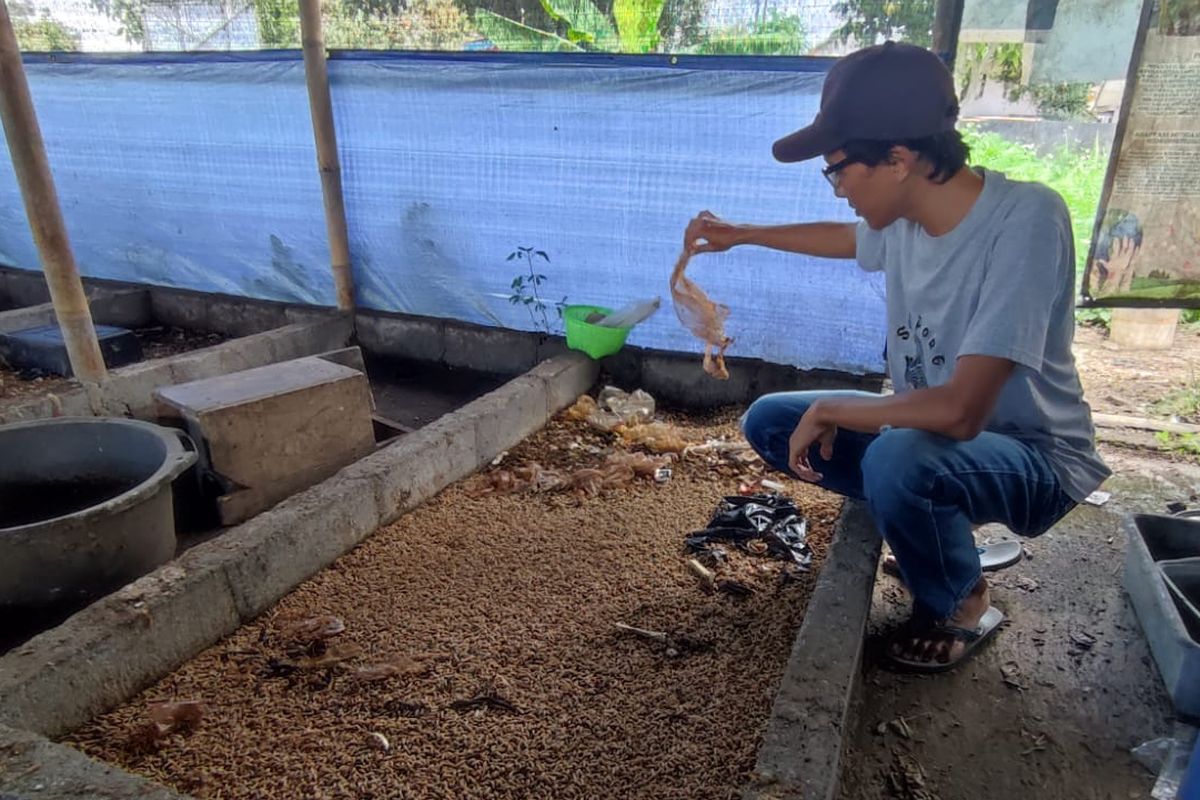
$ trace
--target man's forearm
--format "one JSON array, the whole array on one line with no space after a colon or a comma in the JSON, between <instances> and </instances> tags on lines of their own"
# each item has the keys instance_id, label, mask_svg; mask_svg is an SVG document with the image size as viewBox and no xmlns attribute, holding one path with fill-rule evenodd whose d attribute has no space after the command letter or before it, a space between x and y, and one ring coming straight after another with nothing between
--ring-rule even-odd
<instances>
[{"instance_id":1,"label":"man's forearm","mask_svg":"<svg viewBox=\"0 0 1200 800\"><path fill-rule=\"evenodd\" d=\"M853 259L856 253L856 226L851 223L838 223L820 222L773 226L739 225L738 244L751 244L794 253L821 257Z\"/></svg>"},{"instance_id":2,"label":"man's forearm","mask_svg":"<svg viewBox=\"0 0 1200 800\"><path fill-rule=\"evenodd\" d=\"M878 433L885 427L920 429L962 441L973 439L982 429L982 421L974 418L949 387L940 386L879 398L837 398L819 401L811 407L817 422L864 433Z\"/></svg>"}]
</instances>

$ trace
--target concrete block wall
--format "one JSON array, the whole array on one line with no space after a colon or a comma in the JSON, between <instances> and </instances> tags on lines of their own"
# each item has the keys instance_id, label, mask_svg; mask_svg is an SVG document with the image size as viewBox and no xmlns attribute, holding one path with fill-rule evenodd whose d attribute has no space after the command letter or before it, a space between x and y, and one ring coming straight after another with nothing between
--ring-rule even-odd
<instances>
[{"instance_id":1,"label":"concrete block wall","mask_svg":"<svg viewBox=\"0 0 1200 800\"><path fill-rule=\"evenodd\" d=\"M601 362L602 380L630 389L643 387L662 402L681 408L706 408L747 403L762 394L777 391L832 388L878 391L882 385L882 375L857 376L833 371L799 369L754 359L729 358L730 381L716 381L702 372L699 345L693 355L629 347ZM526 372L542 362L569 352L562 337L474 325L447 319L365 310L358 310L353 319L358 344L372 356L441 364L460 369L514 376ZM149 294L150 318L162 324L241 337L296 322L327 318L338 313L334 309L276 303L158 287L138 287ZM22 284L23 297L35 294L41 274L0 269L0 281ZM125 285L90 281L86 283L112 291Z\"/></svg>"},{"instance_id":2,"label":"concrete block wall","mask_svg":"<svg viewBox=\"0 0 1200 800\"><path fill-rule=\"evenodd\" d=\"M832 388L877 391L882 387L882 375L855 376L833 371L807 371L754 359L728 359L730 380L718 381L703 373L701 353L692 355L628 347L601 362L601 379L627 389L643 388L664 403L683 408L706 408L747 403L763 393L788 390ZM562 337L469 325L455 321L360 310L355 316L359 344L372 355L419 361L440 362L452 367L504 374L519 374L552 357L569 352Z\"/></svg>"}]
</instances>

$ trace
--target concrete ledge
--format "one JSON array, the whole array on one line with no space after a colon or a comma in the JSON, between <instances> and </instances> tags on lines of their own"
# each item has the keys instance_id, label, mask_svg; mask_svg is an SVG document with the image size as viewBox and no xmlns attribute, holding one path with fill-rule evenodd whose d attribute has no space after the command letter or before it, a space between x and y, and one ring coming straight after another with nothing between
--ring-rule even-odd
<instances>
[{"instance_id":1,"label":"concrete ledge","mask_svg":"<svg viewBox=\"0 0 1200 800\"><path fill-rule=\"evenodd\" d=\"M847 500L781 680L751 782L741 796L747 800L831 800L836 796L843 741L852 695L858 683L867 620L870 610L881 541L863 503Z\"/></svg>"},{"instance_id":2,"label":"concrete ledge","mask_svg":"<svg viewBox=\"0 0 1200 800\"><path fill-rule=\"evenodd\" d=\"M0 269L5 278L3 286L6 297L16 306L29 306L41 304L48 304L50 300L50 293L43 274L40 270L24 270L6 267Z\"/></svg>"},{"instance_id":3,"label":"concrete ledge","mask_svg":"<svg viewBox=\"0 0 1200 800\"><path fill-rule=\"evenodd\" d=\"M92 759L69 747L56 744L38 735L0 726L0 791L3 798L40 798L44 800L187 800L183 796L145 779Z\"/></svg>"},{"instance_id":4,"label":"concrete ledge","mask_svg":"<svg viewBox=\"0 0 1200 800\"><path fill-rule=\"evenodd\" d=\"M726 381L715 380L702 371L702 353L687 354L627 347L614 356L604 359L602 368L605 378L622 387L644 389L663 402L687 408L709 408L730 405L746 404L764 394L780 391L835 389L858 389L878 392L882 386L882 375L854 375L826 370L805 370L755 359L728 358L726 362L731 378Z\"/></svg>"},{"instance_id":5,"label":"concrete ledge","mask_svg":"<svg viewBox=\"0 0 1200 800\"><path fill-rule=\"evenodd\" d=\"M94 290L89 293L89 305L95 323L134 328L148 325L153 321L150 312L150 297L148 291L140 289L116 291ZM0 332L9 332L56 323L53 306L48 302L0 312Z\"/></svg>"},{"instance_id":6,"label":"concrete ledge","mask_svg":"<svg viewBox=\"0 0 1200 800\"><path fill-rule=\"evenodd\" d=\"M233 632L241 623L221 562L195 550L84 609L59 626L35 638L0 659L0 723L51 737L63 735L96 715L128 699L158 677L179 666L205 646Z\"/></svg>"},{"instance_id":7,"label":"concrete ledge","mask_svg":"<svg viewBox=\"0 0 1200 800\"><path fill-rule=\"evenodd\" d=\"M360 345L369 352L379 356L432 363L442 362L446 350L445 337L446 322L440 319L423 317L415 317L360 311L355 317L357 334Z\"/></svg>"},{"instance_id":8,"label":"concrete ledge","mask_svg":"<svg viewBox=\"0 0 1200 800\"><path fill-rule=\"evenodd\" d=\"M273 605L288 592L369 536L373 531L479 467L545 424L549 416L590 386L597 372L594 364L576 353L553 361L340 471L333 477L298 494L253 519L195 547L176 560L94 604L0 659L0 723L51 736L61 735L128 698Z\"/></svg>"}]
</instances>

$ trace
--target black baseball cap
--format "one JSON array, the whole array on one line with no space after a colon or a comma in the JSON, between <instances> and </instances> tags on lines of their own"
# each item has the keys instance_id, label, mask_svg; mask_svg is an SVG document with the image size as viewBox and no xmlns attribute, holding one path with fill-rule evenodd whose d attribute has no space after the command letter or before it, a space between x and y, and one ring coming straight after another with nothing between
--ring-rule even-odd
<instances>
[{"instance_id":1,"label":"black baseball cap","mask_svg":"<svg viewBox=\"0 0 1200 800\"><path fill-rule=\"evenodd\" d=\"M810 125L775 142L772 153L781 162L805 161L836 150L850 140L883 141L917 139L952 130L957 120L959 108L951 73L935 54L919 46L890 42L862 49L839 59L828 72L823 87L819 112Z\"/></svg>"}]
</instances>

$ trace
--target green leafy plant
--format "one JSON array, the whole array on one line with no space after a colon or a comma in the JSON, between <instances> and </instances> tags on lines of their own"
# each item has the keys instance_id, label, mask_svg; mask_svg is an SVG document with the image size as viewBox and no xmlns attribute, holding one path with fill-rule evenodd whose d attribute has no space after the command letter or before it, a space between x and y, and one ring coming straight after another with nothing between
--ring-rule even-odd
<instances>
[{"instance_id":1,"label":"green leafy plant","mask_svg":"<svg viewBox=\"0 0 1200 800\"><path fill-rule=\"evenodd\" d=\"M510 284L511 292L508 299L511 304L524 307L528 311L533 327L548 334L556 332L550 321L549 310L553 309L560 322L567 303L567 296L556 302L547 301L542 295L542 287L549 281L546 275L538 272L536 268L541 262L550 263L549 255L544 251L530 247L518 247L505 258L507 262L516 261L524 266L522 272L514 276Z\"/></svg>"},{"instance_id":2,"label":"green leafy plant","mask_svg":"<svg viewBox=\"0 0 1200 800\"><path fill-rule=\"evenodd\" d=\"M58 52L79 50L81 38L79 32L68 27L52 18L48 11L43 10L39 16L31 5L21 2L9 3L13 29L20 49L29 52Z\"/></svg>"},{"instance_id":3,"label":"green leafy plant","mask_svg":"<svg viewBox=\"0 0 1200 800\"><path fill-rule=\"evenodd\" d=\"M1200 378L1193 376L1190 382L1179 388L1172 391L1155 403L1152 408L1156 414L1175 418L1189 423L1200 422Z\"/></svg>"},{"instance_id":4,"label":"green leafy plant","mask_svg":"<svg viewBox=\"0 0 1200 800\"><path fill-rule=\"evenodd\" d=\"M660 43L659 23L666 0L614 0L611 17L590 0L541 0L542 7L558 27L559 31L540 30L484 9L477 9L474 20L481 33L505 50L562 51L588 51L639 53L654 52Z\"/></svg>"},{"instance_id":5,"label":"green leafy plant","mask_svg":"<svg viewBox=\"0 0 1200 800\"><path fill-rule=\"evenodd\" d=\"M769 17L748 27L740 26L716 32L696 47L695 52L702 54L738 55L804 55L807 51L806 30L802 19L795 15L781 15L772 9Z\"/></svg>"},{"instance_id":6,"label":"green leafy plant","mask_svg":"<svg viewBox=\"0 0 1200 800\"><path fill-rule=\"evenodd\" d=\"M1089 93L1092 85L1085 82L1070 82L1049 84L1027 85L1023 83L1024 47L1022 43L972 43L961 45L955 67L960 97L981 96L990 80L999 82L1003 86L1005 98L1014 103L1024 97L1031 97L1043 117L1058 119L1090 118Z\"/></svg>"},{"instance_id":7,"label":"green leafy plant","mask_svg":"<svg viewBox=\"0 0 1200 800\"><path fill-rule=\"evenodd\" d=\"M995 133L982 131L972 126L963 126L963 137L971 148L971 162L1004 173L1011 179L1040 182L1056 190L1064 199L1070 213L1075 243L1077 277L1081 279L1087 257L1108 160L1108 151L1097 139L1091 147L1064 146L1046 155L1039 154L1032 146L1013 141ZM1079 322L1107 327L1111 319L1111 311L1107 309L1078 309L1075 316Z\"/></svg>"},{"instance_id":8,"label":"green leafy plant","mask_svg":"<svg viewBox=\"0 0 1200 800\"><path fill-rule=\"evenodd\" d=\"M931 47L935 5L934 0L843 0L833 5L833 10L845 20L832 36L843 44L853 39L860 46L874 45L878 40L889 39L902 40L925 47Z\"/></svg>"},{"instance_id":9,"label":"green leafy plant","mask_svg":"<svg viewBox=\"0 0 1200 800\"><path fill-rule=\"evenodd\" d=\"M1155 434L1156 441L1165 449L1181 454L1193 456L1200 456L1200 435L1189 433L1176 434L1164 431L1160 431Z\"/></svg>"}]
</instances>

